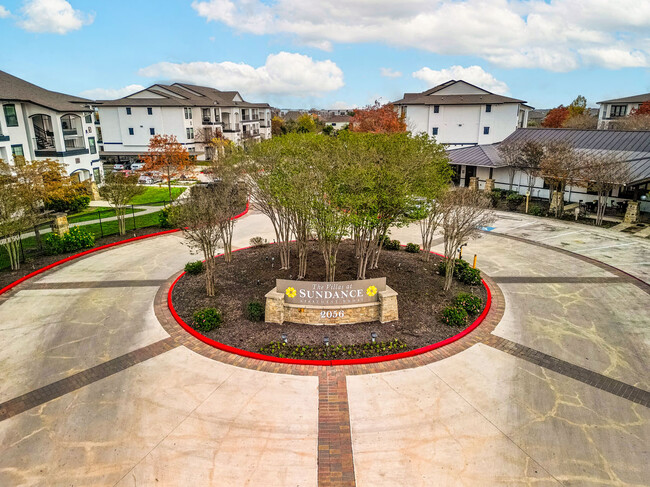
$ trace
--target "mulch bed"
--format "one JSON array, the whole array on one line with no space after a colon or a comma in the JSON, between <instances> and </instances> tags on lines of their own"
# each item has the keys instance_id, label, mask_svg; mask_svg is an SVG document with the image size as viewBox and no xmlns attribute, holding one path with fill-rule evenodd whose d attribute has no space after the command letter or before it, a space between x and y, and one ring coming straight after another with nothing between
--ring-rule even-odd
<instances>
[{"instance_id":1,"label":"mulch bed","mask_svg":"<svg viewBox=\"0 0 650 487\"><path fill-rule=\"evenodd\" d=\"M245 309L250 301L265 302L264 295L274 287L276 278L289 279L296 276L297 258L293 253L290 270L279 270L279 255L274 244L234 252L232 264L227 264L219 257L217 261L217 296L210 298L205 295L204 275L184 275L175 286L172 296L174 307L182 319L191 326L194 311L208 307L215 307L222 311L224 319L221 328L202 334L216 341L245 350L256 352L274 342L280 341L281 334L287 334L289 344L311 347L321 347L325 336L329 337L331 347L368 343L372 331L377 332L377 341L386 342L397 339L405 346L399 352L420 348L458 334L462 329L442 324L439 318L444 307L448 306L459 292L472 292L486 302L486 292L483 286L468 286L455 281L449 293L443 292L443 277L435 273L440 257L432 254L430 262L424 262L423 255L398 251L382 251L378 270L367 270L367 278L386 277L388 286L398 292L399 321L384 324L377 322L335 325L312 325L285 323L281 325L247 320ZM352 242L343 242L338 254L336 280L355 280L357 263ZM315 243L309 248L307 281L323 281L325 276L322 256ZM476 316L470 316L468 323L472 322Z\"/></svg>"},{"instance_id":2,"label":"mulch bed","mask_svg":"<svg viewBox=\"0 0 650 487\"><path fill-rule=\"evenodd\" d=\"M85 250L77 250L77 251L54 255L41 255L31 252L26 252L26 261L21 263L20 269L15 271L8 269L0 271L0 289L13 282L29 274L34 271L53 263L84 251ZM116 234L96 239L95 242L95 247L117 242L139 236L151 234L169 229L157 227L148 227L134 230L128 230L125 236Z\"/></svg>"}]
</instances>

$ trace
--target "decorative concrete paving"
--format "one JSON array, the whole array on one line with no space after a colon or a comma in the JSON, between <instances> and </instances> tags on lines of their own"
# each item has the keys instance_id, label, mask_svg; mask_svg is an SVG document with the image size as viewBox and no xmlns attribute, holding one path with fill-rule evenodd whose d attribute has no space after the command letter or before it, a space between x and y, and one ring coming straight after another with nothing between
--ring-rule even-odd
<instances>
[{"instance_id":1,"label":"decorative concrete paving","mask_svg":"<svg viewBox=\"0 0 650 487\"><path fill-rule=\"evenodd\" d=\"M160 285L193 259L178 234L146 240L94 254L49 272L21 286L0 301L0 371L0 485L303 485L647 485L650 432L648 361L650 338L649 288L614 269L556 250L564 248L616 265L646 280L649 275L650 247L641 239L568 223L501 213L492 231L465 248L465 256L479 254L479 266L499 283L507 304L502 321L485 341L434 363L405 361L407 369L368 374L373 368L317 368L268 366L249 359L223 360L224 353L198 354L168 335L157 319L152 305ZM273 240L271 224L261 215L251 213L236 224L235 248L247 245L253 235ZM393 232L403 242L419 240L417 226ZM501 237L496 232L533 239L537 244Z\"/></svg>"}]
</instances>

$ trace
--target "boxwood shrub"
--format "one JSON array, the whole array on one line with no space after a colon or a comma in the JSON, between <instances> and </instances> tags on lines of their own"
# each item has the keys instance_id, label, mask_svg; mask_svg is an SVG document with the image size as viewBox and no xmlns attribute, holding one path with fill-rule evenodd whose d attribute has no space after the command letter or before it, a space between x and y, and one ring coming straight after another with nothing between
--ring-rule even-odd
<instances>
[{"instance_id":1,"label":"boxwood shrub","mask_svg":"<svg viewBox=\"0 0 650 487\"><path fill-rule=\"evenodd\" d=\"M394 240L386 239L383 245L386 250L400 250L400 241L398 240Z\"/></svg>"},{"instance_id":2,"label":"boxwood shrub","mask_svg":"<svg viewBox=\"0 0 650 487\"><path fill-rule=\"evenodd\" d=\"M510 193L506 198L506 203L508 210L513 211L515 210L523 203L524 197L523 195L516 193Z\"/></svg>"},{"instance_id":3,"label":"boxwood shrub","mask_svg":"<svg viewBox=\"0 0 650 487\"><path fill-rule=\"evenodd\" d=\"M200 331L207 332L211 331L220 327L222 323L222 315L221 311L215 308L204 308L193 313L193 320L194 328Z\"/></svg>"},{"instance_id":4,"label":"boxwood shrub","mask_svg":"<svg viewBox=\"0 0 650 487\"><path fill-rule=\"evenodd\" d=\"M468 313L465 309L459 306L448 306L443 310L442 315L442 322L449 326L463 326L467 324Z\"/></svg>"},{"instance_id":5,"label":"boxwood shrub","mask_svg":"<svg viewBox=\"0 0 650 487\"><path fill-rule=\"evenodd\" d=\"M201 261L197 261L193 262L187 262L184 269L187 274L193 275L197 275L203 272L204 268L203 262Z\"/></svg>"},{"instance_id":6,"label":"boxwood shrub","mask_svg":"<svg viewBox=\"0 0 650 487\"><path fill-rule=\"evenodd\" d=\"M420 251L420 245L418 244L412 243L408 243L405 248L406 252L415 253L419 253Z\"/></svg>"},{"instance_id":7,"label":"boxwood shrub","mask_svg":"<svg viewBox=\"0 0 650 487\"><path fill-rule=\"evenodd\" d=\"M247 304L246 310L246 314L249 320L255 322L264 320L265 311L265 307L261 302L257 301L252 301Z\"/></svg>"}]
</instances>

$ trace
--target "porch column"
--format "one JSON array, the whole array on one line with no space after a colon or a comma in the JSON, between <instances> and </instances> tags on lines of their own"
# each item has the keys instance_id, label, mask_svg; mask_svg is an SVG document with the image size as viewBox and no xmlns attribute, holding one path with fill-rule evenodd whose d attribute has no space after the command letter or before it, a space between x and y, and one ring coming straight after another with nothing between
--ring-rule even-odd
<instances>
[{"instance_id":1,"label":"porch column","mask_svg":"<svg viewBox=\"0 0 650 487\"><path fill-rule=\"evenodd\" d=\"M487 180L486 178L485 190L486 192L490 192L494 191L495 185L495 180L492 178L488 178Z\"/></svg>"},{"instance_id":2,"label":"porch column","mask_svg":"<svg viewBox=\"0 0 650 487\"><path fill-rule=\"evenodd\" d=\"M624 218L624 223L636 223L639 221L640 213L640 201L629 201L626 212Z\"/></svg>"},{"instance_id":3,"label":"porch column","mask_svg":"<svg viewBox=\"0 0 650 487\"><path fill-rule=\"evenodd\" d=\"M478 191L479 187L479 182L478 177L470 177L469 180L469 189L473 190Z\"/></svg>"}]
</instances>

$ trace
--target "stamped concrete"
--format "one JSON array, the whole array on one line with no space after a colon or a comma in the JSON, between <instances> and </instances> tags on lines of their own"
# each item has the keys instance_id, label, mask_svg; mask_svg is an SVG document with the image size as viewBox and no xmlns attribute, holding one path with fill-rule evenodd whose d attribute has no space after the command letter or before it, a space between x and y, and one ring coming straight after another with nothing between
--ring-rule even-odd
<instances>
[{"instance_id":1,"label":"stamped concrete","mask_svg":"<svg viewBox=\"0 0 650 487\"><path fill-rule=\"evenodd\" d=\"M492 230L464 248L465 256L477 254L482 271L499 278L506 304L504 317L491 337L552 356L557 362L549 368L481 343L436 362L369 376L354 369L340 369L347 377L332 395L332 405L319 389L319 377L296 366L296 376L242 359L223 359L224 354L198 354L180 344L91 381L76 384L68 391L0 422L0 485L316 485L324 472L332 473L322 485L416 485L646 485L650 474L647 460L650 439L648 407L592 385L589 377L574 379L565 369L574 367L648 391L650 325L647 290L616 270L553 249L565 248L616 265L647 280L648 246L640 239L563 222L501 213ZM177 273L188 260L195 260L177 234L142 241L97 253L49 272L9 295L0 303L0 409L2 403L115 358L150 346L177 333L161 327L152 308L157 283ZM262 215L253 213L237 222L234 246L245 247L252 236L273 239L272 226ZM418 227L411 226L393 232L403 242L418 241ZM352 451L336 450L338 432L347 432ZM503 238L499 233L529 238L536 243ZM320 446L327 449L330 460L319 453ZM337 414L324 421L331 406Z\"/></svg>"}]
</instances>

